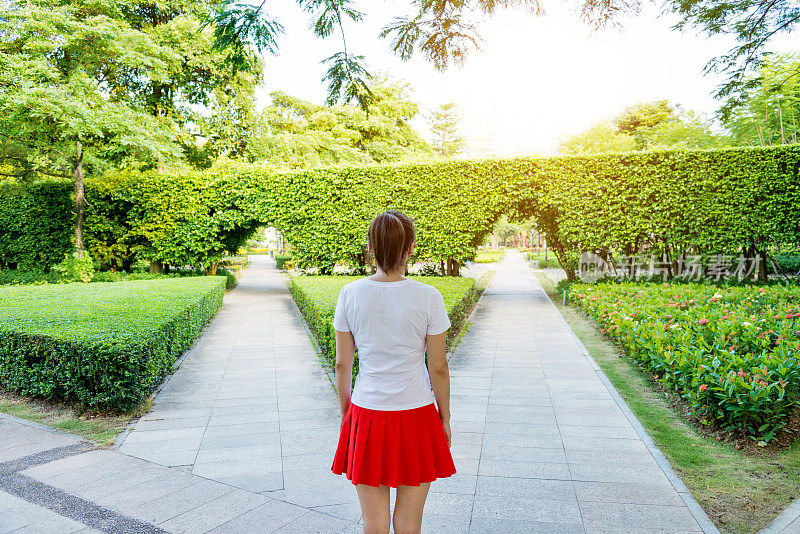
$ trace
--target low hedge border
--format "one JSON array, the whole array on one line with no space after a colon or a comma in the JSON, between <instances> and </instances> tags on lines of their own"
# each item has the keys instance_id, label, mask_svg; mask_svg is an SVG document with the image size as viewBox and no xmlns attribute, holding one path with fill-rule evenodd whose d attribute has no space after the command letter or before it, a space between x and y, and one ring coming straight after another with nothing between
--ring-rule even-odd
<instances>
[{"instance_id":1,"label":"low hedge border","mask_svg":"<svg viewBox=\"0 0 800 534\"><path fill-rule=\"evenodd\" d=\"M332 325L337 297L342 286L362 277L359 276L291 276L289 284L290 292L295 300L317 344L323 364L332 370L335 364L335 333ZM442 293L451 324L447 337L447 350L450 350L479 296L475 280L471 278L410 276L409 278L428 284L436 288ZM358 370L357 354L354 366L354 378Z\"/></svg>"},{"instance_id":2,"label":"low hedge border","mask_svg":"<svg viewBox=\"0 0 800 534\"><path fill-rule=\"evenodd\" d=\"M134 408L151 393L170 371L175 360L193 341L221 306L225 288L225 277L193 277L179 279L121 282L114 284L69 284L0 288L0 387L29 396L80 402L83 406L120 413Z\"/></svg>"}]
</instances>

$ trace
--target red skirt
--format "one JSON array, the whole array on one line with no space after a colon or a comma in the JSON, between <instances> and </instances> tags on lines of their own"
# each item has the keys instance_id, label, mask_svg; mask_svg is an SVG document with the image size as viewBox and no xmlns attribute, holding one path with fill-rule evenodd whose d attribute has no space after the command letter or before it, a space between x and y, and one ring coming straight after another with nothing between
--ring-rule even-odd
<instances>
[{"instance_id":1,"label":"red skirt","mask_svg":"<svg viewBox=\"0 0 800 534\"><path fill-rule=\"evenodd\" d=\"M385 485L391 487L401 485L414 486L453 475L456 471L438 411L433 403L419 408L394 411L371 410L351 404L343 420L339 441L331 469L336 474L345 474L352 483L373 486Z\"/></svg>"}]
</instances>

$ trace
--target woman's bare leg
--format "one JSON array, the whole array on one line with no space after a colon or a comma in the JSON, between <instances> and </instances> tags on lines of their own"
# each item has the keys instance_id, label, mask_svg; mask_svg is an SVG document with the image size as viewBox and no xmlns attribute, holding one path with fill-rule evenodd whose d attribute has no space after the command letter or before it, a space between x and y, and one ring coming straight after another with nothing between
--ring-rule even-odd
<instances>
[{"instance_id":1,"label":"woman's bare leg","mask_svg":"<svg viewBox=\"0 0 800 534\"><path fill-rule=\"evenodd\" d=\"M377 487L359 484L356 487L362 511L363 523L363 534L388 534L390 523L390 498L389 487L382 485Z\"/></svg>"},{"instance_id":2,"label":"woman's bare leg","mask_svg":"<svg viewBox=\"0 0 800 534\"><path fill-rule=\"evenodd\" d=\"M431 482L424 483L419 486L398 486L395 505L392 520L395 534L420 534L421 530L423 510Z\"/></svg>"}]
</instances>

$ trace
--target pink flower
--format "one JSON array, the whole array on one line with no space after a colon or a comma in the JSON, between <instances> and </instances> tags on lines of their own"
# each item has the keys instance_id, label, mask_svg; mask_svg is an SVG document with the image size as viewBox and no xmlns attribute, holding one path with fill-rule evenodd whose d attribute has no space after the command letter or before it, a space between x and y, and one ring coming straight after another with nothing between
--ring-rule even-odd
<instances>
[{"instance_id":1,"label":"pink flower","mask_svg":"<svg viewBox=\"0 0 800 534\"><path fill-rule=\"evenodd\" d=\"M729 316L727 315L725 315L720 318L724 320L729 319Z\"/></svg>"},{"instance_id":2,"label":"pink flower","mask_svg":"<svg viewBox=\"0 0 800 534\"><path fill-rule=\"evenodd\" d=\"M708 387L707 384L701 384L699 387L699 391L703 392L707 390Z\"/></svg>"},{"instance_id":3,"label":"pink flower","mask_svg":"<svg viewBox=\"0 0 800 534\"><path fill-rule=\"evenodd\" d=\"M699 320L699 324L702 325L708 324L710 320L703 318Z\"/></svg>"}]
</instances>

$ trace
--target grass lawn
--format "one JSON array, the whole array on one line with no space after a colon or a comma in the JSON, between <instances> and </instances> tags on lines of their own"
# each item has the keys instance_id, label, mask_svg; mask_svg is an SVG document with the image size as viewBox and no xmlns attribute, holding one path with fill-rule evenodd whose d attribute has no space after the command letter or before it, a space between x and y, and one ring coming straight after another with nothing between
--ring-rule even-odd
<instances>
[{"instance_id":1,"label":"grass lawn","mask_svg":"<svg viewBox=\"0 0 800 534\"><path fill-rule=\"evenodd\" d=\"M148 398L137 408L126 413L118 414L106 414L95 412L87 412L67 404L30 398L9 392L0 391L0 412L39 423L95 441L102 446L111 446L119 434L126 429L131 420L147 412L152 403Z\"/></svg>"},{"instance_id":2,"label":"grass lawn","mask_svg":"<svg viewBox=\"0 0 800 534\"><path fill-rule=\"evenodd\" d=\"M171 370L172 363L194 340L196 336L221 305L225 284L225 277L192 277L98 284L69 284L0 287L0 388L32 397L80 402L84 407L122 412L136 408Z\"/></svg>"},{"instance_id":3,"label":"grass lawn","mask_svg":"<svg viewBox=\"0 0 800 534\"><path fill-rule=\"evenodd\" d=\"M796 439L791 447L780 450L743 451L728 443L718 441L714 435L705 432L692 424L673 406L677 401L676 397L657 388L649 376L630 360L600 332L595 323L579 310L571 306L562 307L554 297L557 306L579 338L654 440L656 444L720 530L724 532L739 533L755 532L763 527L800 495L800 441ZM536 272L537 277L544 288L552 295L554 284L543 272Z\"/></svg>"}]
</instances>

